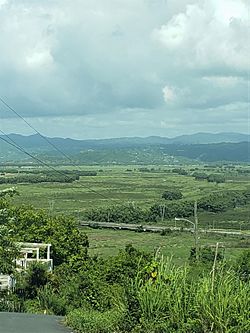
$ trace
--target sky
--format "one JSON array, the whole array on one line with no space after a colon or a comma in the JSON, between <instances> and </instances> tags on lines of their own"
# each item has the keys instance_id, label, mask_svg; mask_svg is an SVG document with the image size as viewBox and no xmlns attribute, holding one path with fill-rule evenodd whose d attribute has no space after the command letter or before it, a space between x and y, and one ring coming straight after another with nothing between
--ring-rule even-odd
<instances>
[{"instance_id":1,"label":"sky","mask_svg":"<svg viewBox=\"0 0 250 333\"><path fill-rule=\"evenodd\" d=\"M168 137L199 132L249 132L249 82L250 60L250 5L248 0L41 0L0 0L0 96L40 132L50 137L59 136L79 139L158 135ZM33 132L24 122L0 103L0 129L8 133L19 133L27 135Z\"/></svg>"}]
</instances>

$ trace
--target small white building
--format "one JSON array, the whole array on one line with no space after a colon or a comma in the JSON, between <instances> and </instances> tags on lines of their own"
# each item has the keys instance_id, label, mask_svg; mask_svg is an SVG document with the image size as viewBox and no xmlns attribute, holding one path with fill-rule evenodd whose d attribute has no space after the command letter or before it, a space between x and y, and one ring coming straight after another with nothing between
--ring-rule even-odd
<instances>
[{"instance_id":1,"label":"small white building","mask_svg":"<svg viewBox=\"0 0 250 333\"><path fill-rule=\"evenodd\" d=\"M32 263L37 262L44 264L47 268L47 272L51 272L53 268L53 261L50 257L50 254L51 244L39 243L27 243L21 242L17 244L20 250L20 256L15 260L16 264L16 268L18 272L19 271L26 270Z\"/></svg>"},{"instance_id":2,"label":"small white building","mask_svg":"<svg viewBox=\"0 0 250 333\"><path fill-rule=\"evenodd\" d=\"M50 257L51 244L39 243L30 243L18 242L17 245L20 250L18 258L15 259L16 268L17 272L25 271L32 263L37 262L44 264L46 267L48 272L51 272L53 268L53 261ZM15 286L15 280L11 275L0 274L0 291L5 290L12 290Z\"/></svg>"}]
</instances>

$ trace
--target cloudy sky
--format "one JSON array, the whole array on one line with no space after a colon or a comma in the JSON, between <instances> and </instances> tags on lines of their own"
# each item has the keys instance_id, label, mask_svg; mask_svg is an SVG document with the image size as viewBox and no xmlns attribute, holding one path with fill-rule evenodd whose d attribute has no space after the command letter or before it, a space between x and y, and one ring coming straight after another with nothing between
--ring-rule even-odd
<instances>
[{"instance_id":1,"label":"cloudy sky","mask_svg":"<svg viewBox=\"0 0 250 333\"><path fill-rule=\"evenodd\" d=\"M151 135L172 136L203 131L210 132L230 131L247 133L249 112L248 77L250 63L249 0L243 0L41 0L0 0L0 96L45 135L79 138L99 138L129 136L147 136ZM0 128L6 132L28 134L33 133L24 123L2 105L0 105Z\"/></svg>"}]
</instances>

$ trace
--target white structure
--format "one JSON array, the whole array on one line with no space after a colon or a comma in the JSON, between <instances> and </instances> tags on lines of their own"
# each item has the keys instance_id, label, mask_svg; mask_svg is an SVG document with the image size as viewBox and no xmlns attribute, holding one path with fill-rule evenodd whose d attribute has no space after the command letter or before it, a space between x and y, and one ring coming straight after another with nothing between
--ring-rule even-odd
<instances>
[{"instance_id":1,"label":"white structure","mask_svg":"<svg viewBox=\"0 0 250 333\"><path fill-rule=\"evenodd\" d=\"M17 244L20 249L20 254L19 258L15 260L16 263L16 267L17 271L26 270L30 264L34 263L35 262L39 262L47 266L47 270L51 273L53 266L53 261L50 257L50 252L51 244L39 243L26 243L20 242L22 243L17 243ZM41 257L41 252L42 254L43 257Z\"/></svg>"},{"instance_id":2,"label":"white structure","mask_svg":"<svg viewBox=\"0 0 250 333\"><path fill-rule=\"evenodd\" d=\"M14 278L9 275L4 275L0 274L0 291L8 289L8 290L13 289L15 285L15 281Z\"/></svg>"},{"instance_id":3,"label":"white structure","mask_svg":"<svg viewBox=\"0 0 250 333\"><path fill-rule=\"evenodd\" d=\"M51 244L39 243L25 243L21 242L16 244L20 250L19 257L15 259L16 269L19 273L20 272L27 269L32 263L37 262L44 264L47 268L47 272L51 272L53 267L53 261L50 257ZM3 290L12 290L15 286L15 280L12 276L8 275L0 274L0 292Z\"/></svg>"}]
</instances>

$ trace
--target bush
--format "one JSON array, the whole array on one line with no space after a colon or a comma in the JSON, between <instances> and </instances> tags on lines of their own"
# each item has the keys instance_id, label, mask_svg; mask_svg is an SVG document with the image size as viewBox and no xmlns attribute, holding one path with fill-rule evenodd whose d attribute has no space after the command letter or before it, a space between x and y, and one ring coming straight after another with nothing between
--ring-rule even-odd
<instances>
[{"instance_id":1,"label":"bush","mask_svg":"<svg viewBox=\"0 0 250 333\"><path fill-rule=\"evenodd\" d=\"M188 175L188 173L185 169L179 168L174 168L173 170L172 168L172 173L176 173L180 175Z\"/></svg>"},{"instance_id":2,"label":"bush","mask_svg":"<svg viewBox=\"0 0 250 333\"><path fill-rule=\"evenodd\" d=\"M245 205L249 201L249 197L248 197L246 192L240 191L225 191L223 192L215 193L205 197L201 198L198 202L198 208L202 209L206 211L210 211L216 213L225 211L229 209L234 208L241 205Z\"/></svg>"},{"instance_id":3,"label":"bush","mask_svg":"<svg viewBox=\"0 0 250 333\"><path fill-rule=\"evenodd\" d=\"M45 286L48 281L48 275L46 267L41 263L37 262L34 262L28 269L26 273L25 271L24 278L24 292L26 297L32 299L34 299L37 295L38 289L42 287L43 286Z\"/></svg>"},{"instance_id":4,"label":"bush","mask_svg":"<svg viewBox=\"0 0 250 333\"><path fill-rule=\"evenodd\" d=\"M225 176L220 174L210 174L207 179L209 183L210 182L216 182L217 184L220 183L224 183L225 181Z\"/></svg>"},{"instance_id":5,"label":"bush","mask_svg":"<svg viewBox=\"0 0 250 333\"><path fill-rule=\"evenodd\" d=\"M206 180L208 179L208 175L206 173L200 172L195 172L192 174L193 178L194 176L196 180Z\"/></svg>"},{"instance_id":6,"label":"bush","mask_svg":"<svg viewBox=\"0 0 250 333\"><path fill-rule=\"evenodd\" d=\"M250 250L245 250L247 251L244 251L242 255L241 255L237 261L236 271L237 271L241 279L245 281L250 281Z\"/></svg>"},{"instance_id":7,"label":"bush","mask_svg":"<svg viewBox=\"0 0 250 333\"><path fill-rule=\"evenodd\" d=\"M156 222L161 218L166 219L170 219L176 217L184 217L184 218L192 216L194 212L194 206L193 202L189 201L170 201L162 205L161 203L157 203L150 207L150 208L147 215L147 221L152 221Z\"/></svg>"},{"instance_id":8,"label":"bush","mask_svg":"<svg viewBox=\"0 0 250 333\"><path fill-rule=\"evenodd\" d=\"M93 209L89 211L85 212L85 217L87 220L100 222L104 222L127 223L140 223L145 221L145 211L139 207L129 203L129 204L120 205L100 208L98 209Z\"/></svg>"},{"instance_id":9,"label":"bush","mask_svg":"<svg viewBox=\"0 0 250 333\"><path fill-rule=\"evenodd\" d=\"M173 232L171 228L164 228L166 229L162 229L160 233L161 236L165 236L173 233Z\"/></svg>"},{"instance_id":10,"label":"bush","mask_svg":"<svg viewBox=\"0 0 250 333\"><path fill-rule=\"evenodd\" d=\"M165 191L162 195L162 198L166 200L177 200L182 199L183 195L182 195L181 191L177 190L169 190Z\"/></svg>"},{"instance_id":11,"label":"bush","mask_svg":"<svg viewBox=\"0 0 250 333\"><path fill-rule=\"evenodd\" d=\"M67 302L66 300L61 297L57 294L55 292L50 284L48 284L38 290L37 297L37 301L39 305L39 308L42 309L42 312L47 314L64 315L66 314Z\"/></svg>"},{"instance_id":12,"label":"bush","mask_svg":"<svg viewBox=\"0 0 250 333\"><path fill-rule=\"evenodd\" d=\"M23 301L19 299L17 295L11 293L5 292L6 293L1 292L0 299L0 312L23 312L25 311L25 307Z\"/></svg>"},{"instance_id":13,"label":"bush","mask_svg":"<svg viewBox=\"0 0 250 333\"><path fill-rule=\"evenodd\" d=\"M199 256L199 262L205 264L210 264L214 262L215 254L215 248L214 248L210 246L207 246L200 248L198 252ZM191 248L189 260L191 261L189 262L195 262L196 260L196 250L195 248ZM218 253L217 254L217 261L221 261L224 259L223 250L219 249Z\"/></svg>"},{"instance_id":14,"label":"bush","mask_svg":"<svg viewBox=\"0 0 250 333\"><path fill-rule=\"evenodd\" d=\"M116 332L121 321L121 313L116 310L112 310L104 312L100 312L92 310L76 309L69 313L66 318L66 323L71 327L79 332L98 333L112 333Z\"/></svg>"}]
</instances>

